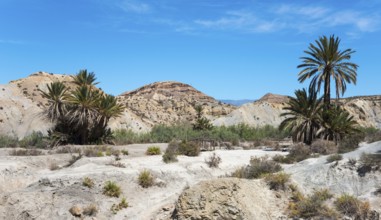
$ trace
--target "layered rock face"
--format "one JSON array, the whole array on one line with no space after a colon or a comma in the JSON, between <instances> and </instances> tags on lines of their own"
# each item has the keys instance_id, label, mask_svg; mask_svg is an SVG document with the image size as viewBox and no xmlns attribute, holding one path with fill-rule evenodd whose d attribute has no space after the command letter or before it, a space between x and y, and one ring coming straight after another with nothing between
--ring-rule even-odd
<instances>
[{"instance_id":1,"label":"layered rock face","mask_svg":"<svg viewBox=\"0 0 381 220\"><path fill-rule=\"evenodd\" d=\"M171 124L181 122L193 122L196 116L195 106L200 105L203 107L203 114L212 120L221 116L226 115L233 111L236 107L222 103L209 96L206 95L187 84L176 82L157 82L142 87L133 91L125 93L120 96L123 103L146 123L151 126L158 124Z\"/></svg>"}]
</instances>

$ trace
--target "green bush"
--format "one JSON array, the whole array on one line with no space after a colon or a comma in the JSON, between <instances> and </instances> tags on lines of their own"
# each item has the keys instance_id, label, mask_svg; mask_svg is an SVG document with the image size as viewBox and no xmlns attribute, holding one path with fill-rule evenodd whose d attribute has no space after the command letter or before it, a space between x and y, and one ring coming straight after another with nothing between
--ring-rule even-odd
<instances>
[{"instance_id":1,"label":"green bush","mask_svg":"<svg viewBox=\"0 0 381 220\"><path fill-rule=\"evenodd\" d=\"M161 153L161 151L160 147L156 146L150 146L152 147L148 147L146 151L146 155L160 155Z\"/></svg>"},{"instance_id":2,"label":"green bush","mask_svg":"<svg viewBox=\"0 0 381 220\"><path fill-rule=\"evenodd\" d=\"M126 156L130 155L129 154L129 151L127 150L122 150L121 153Z\"/></svg>"},{"instance_id":3,"label":"green bush","mask_svg":"<svg viewBox=\"0 0 381 220\"><path fill-rule=\"evenodd\" d=\"M164 162L167 163L177 162L178 161L177 157L178 147L178 143L173 141L169 143L167 148L166 148L165 152L162 157Z\"/></svg>"},{"instance_id":4,"label":"green bush","mask_svg":"<svg viewBox=\"0 0 381 220\"><path fill-rule=\"evenodd\" d=\"M290 178L290 175L283 172L279 172L281 173L270 174L266 175L264 179L269 186L271 190L285 190L286 188L286 183L289 182Z\"/></svg>"},{"instance_id":5,"label":"green bush","mask_svg":"<svg viewBox=\"0 0 381 220\"><path fill-rule=\"evenodd\" d=\"M14 148L18 146L18 139L15 137L8 136L4 135L0 135L0 148Z\"/></svg>"},{"instance_id":6,"label":"green bush","mask_svg":"<svg viewBox=\"0 0 381 220\"><path fill-rule=\"evenodd\" d=\"M345 153L350 152L355 150L359 147L359 143L364 140L364 133L362 132L358 132L353 134L345 136L343 139L338 142L338 153Z\"/></svg>"},{"instance_id":7,"label":"green bush","mask_svg":"<svg viewBox=\"0 0 381 220\"><path fill-rule=\"evenodd\" d=\"M182 141L179 145L178 148L178 154L188 156L198 156L200 153L200 147L197 143L193 142Z\"/></svg>"},{"instance_id":8,"label":"green bush","mask_svg":"<svg viewBox=\"0 0 381 220\"><path fill-rule=\"evenodd\" d=\"M46 139L41 132L37 132L33 131L30 135L26 136L20 141L19 142L19 146L23 148L33 147L40 148L46 148L48 147L48 143Z\"/></svg>"},{"instance_id":9,"label":"green bush","mask_svg":"<svg viewBox=\"0 0 381 220\"><path fill-rule=\"evenodd\" d=\"M139 185L143 187L143 188L147 188L150 187L154 185L154 178L150 171L146 170L144 170L139 174L138 181Z\"/></svg>"},{"instance_id":10,"label":"green bush","mask_svg":"<svg viewBox=\"0 0 381 220\"><path fill-rule=\"evenodd\" d=\"M328 199L332 198L332 194L326 189L318 190L308 197L303 197L305 196L299 195L294 201L290 203L288 208L290 213L290 217L294 218L313 219L314 217L318 217L317 219L337 219L337 213L333 210L327 207L324 203ZM298 193L293 192L297 195Z\"/></svg>"},{"instance_id":11,"label":"green bush","mask_svg":"<svg viewBox=\"0 0 381 220\"><path fill-rule=\"evenodd\" d=\"M249 179L253 179L260 178L264 175L273 173L278 172L282 170L282 168L278 163L268 159L267 157L252 157L250 161L250 165L240 168L233 172L231 176L233 177Z\"/></svg>"},{"instance_id":12,"label":"green bush","mask_svg":"<svg viewBox=\"0 0 381 220\"><path fill-rule=\"evenodd\" d=\"M342 160L343 158L341 154L333 154L327 157L327 162L329 163Z\"/></svg>"},{"instance_id":13,"label":"green bush","mask_svg":"<svg viewBox=\"0 0 381 220\"><path fill-rule=\"evenodd\" d=\"M105 184L104 188L103 186L103 194L107 196L114 197L119 197L122 192L120 187L114 182L110 181L108 181Z\"/></svg>"},{"instance_id":14,"label":"green bush","mask_svg":"<svg viewBox=\"0 0 381 220\"><path fill-rule=\"evenodd\" d=\"M370 207L369 202L363 202L353 196L347 194L343 194L335 200L334 204L338 211L344 215L348 216L353 217L356 219L367 219L366 217L370 211Z\"/></svg>"}]
</instances>

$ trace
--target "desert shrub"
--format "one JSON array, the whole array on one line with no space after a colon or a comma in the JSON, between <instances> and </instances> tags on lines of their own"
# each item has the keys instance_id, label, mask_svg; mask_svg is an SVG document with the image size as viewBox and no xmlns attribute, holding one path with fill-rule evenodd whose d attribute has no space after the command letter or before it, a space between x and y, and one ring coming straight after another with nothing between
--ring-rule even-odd
<instances>
[{"instance_id":1,"label":"desert shrub","mask_svg":"<svg viewBox=\"0 0 381 220\"><path fill-rule=\"evenodd\" d=\"M333 154L327 157L327 162L329 163L342 160L343 158L341 154Z\"/></svg>"},{"instance_id":2,"label":"desert shrub","mask_svg":"<svg viewBox=\"0 0 381 220\"><path fill-rule=\"evenodd\" d=\"M96 215L98 212L98 208L95 204L91 204L89 205L84 208L82 213L84 214L82 215L91 216L96 216Z\"/></svg>"},{"instance_id":3,"label":"desert shrub","mask_svg":"<svg viewBox=\"0 0 381 220\"><path fill-rule=\"evenodd\" d=\"M26 136L20 141L19 142L19 146L24 148L31 147L42 148L46 148L48 145L48 143L41 132L37 132L33 131L30 135Z\"/></svg>"},{"instance_id":4,"label":"desert shrub","mask_svg":"<svg viewBox=\"0 0 381 220\"><path fill-rule=\"evenodd\" d=\"M77 217L81 217L82 213L82 210L80 206L76 205L72 206L69 210L69 211L73 216Z\"/></svg>"},{"instance_id":5,"label":"desert shrub","mask_svg":"<svg viewBox=\"0 0 381 220\"><path fill-rule=\"evenodd\" d=\"M368 202L363 202L358 199L355 197L347 194L343 194L334 201L334 204L338 211L344 215L348 216L355 217L355 219L366 219L367 214L370 210L370 206Z\"/></svg>"},{"instance_id":6,"label":"desert shrub","mask_svg":"<svg viewBox=\"0 0 381 220\"><path fill-rule=\"evenodd\" d=\"M348 160L348 164L351 166L355 166L357 162L357 160L353 158L349 158Z\"/></svg>"},{"instance_id":7,"label":"desert shrub","mask_svg":"<svg viewBox=\"0 0 381 220\"><path fill-rule=\"evenodd\" d=\"M129 207L128 202L127 203L126 198L122 198L121 202L118 204L113 204L111 208L111 211L115 214L119 211L121 210Z\"/></svg>"},{"instance_id":8,"label":"desert shrub","mask_svg":"<svg viewBox=\"0 0 381 220\"><path fill-rule=\"evenodd\" d=\"M381 140L381 130L373 127L369 127L367 128L363 128L361 129L363 132L365 136L364 140L368 143L376 142Z\"/></svg>"},{"instance_id":9,"label":"desert shrub","mask_svg":"<svg viewBox=\"0 0 381 220\"><path fill-rule=\"evenodd\" d=\"M12 156L38 156L43 154L44 153L40 150L36 149L16 149L12 150L9 154Z\"/></svg>"},{"instance_id":10,"label":"desert shrub","mask_svg":"<svg viewBox=\"0 0 381 220\"><path fill-rule=\"evenodd\" d=\"M363 165L369 166L374 168L377 169L381 166L381 154L379 153L371 154L363 153L360 158L360 164Z\"/></svg>"},{"instance_id":11,"label":"desert shrub","mask_svg":"<svg viewBox=\"0 0 381 220\"><path fill-rule=\"evenodd\" d=\"M82 185L89 188L93 188L95 184L93 180L91 178L87 177L86 176L83 180Z\"/></svg>"},{"instance_id":12,"label":"desert shrub","mask_svg":"<svg viewBox=\"0 0 381 220\"><path fill-rule=\"evenodd\" d=\"M318 139L319 140L315 140L311 145L311 150L313 153L317 153L325 155L337 153L338 151L338 146L334 143L336 142L326 140Z\"/></svg>"},{"instance_id":13,"label":"desert shrub","mask_svg":"<svg viewBox=\"0 0 381 220\"><path fill-rule=\"evenodd\" d=\"M331 219L331 218L335 219L337 217L337 213L333 210L327 207L324 203L328 199L332 198L332 194L328 190L324 189L322 190L318 190L308 197L306 197L299 195L297 199L290 203L288 208L290 212L290 217L295 218L299 218L310 219L314 217L319 217L324 219L327 218Z\"/></svg>"},{"instance_id":14,"label":"desert shrub","mask_svg":"<svg viewBox=\"0 0 381 220\"><path fill-rule=\"evenodd\" d=\"M281 173L270 174L266 175L264 179L269 186L271 190L285 190L286 188L286 183L289 182L290 176L290 175L283 172L279 172Z\"/></svg>"},{"instance_id":15,"label":"desert shrub","mask_svg":"<svg viewBox=\"0 0 381 220\"><path fill-rule=\"evenodd\" d=\"M112 161L114 162L108 163L108 165L120 168L126 168L125 164L122 163L117 161Z\"/></svg>"},{"instance_id":16,"label":"desert shrub","mask_svg":"<svg viewBox=\"0 0 381 220\"><path fill-rule=\"evenodd\" d=\"M278 155L273 156L272 159L274 161L280 163L284 163L289 164L294 162L290 157L277 154Z\"/></svg>"},{"instance_id":17,"label":"desert shrub","mask_svg":"<svg viewBox=\"0 0 381 220\"><path fill-rule=\"evenodd\" d=\"M144 188L146 188L150 187L154 185L154 178L150 171L146 170L142 170L144 171L141 171L138 177L138 184Z\"/></svg>"},{"instance_id":18,"label":"desert shrub","mask_svg":"<svg viewBox=\"0 0 381 220\"><path fill-rule=\"evenodd\" d=\"M219 165L221 161L220 155L219 157L216 153L213 153L206 161L205 159L206 164L211 168L218 168Z\"/></svg>"},{"instance_id":19,"label":"desert shrub","mask_svg":"<svg viewBox=\"0 0 381 220\"><path fill-rule=\"evenodd\" d=\"M81 153L81 149L79 148L78 148L71 146L60 146L56 148L55 149L55 153L58 154L66 154L79 153L77 154Z\"/></svg>"},{"instance_id":20,"label":"desert shrub","mask_svg":"<svg viewBox=\"0 0 381 220\"><path fill-rule=\"evenodd\" d=\"M161 150L160 147L156 146L151 146L149 147L148 147L146 151L146 155L159 155L161 154Z\"/></svg>"},{"instance_id":21,"label":"desert shrub","mask_svg":"<svg viewBox=\"0 0 381 220\"><path fill-rule=\"evenodd\" d=\"M130 155L129 154L128 150L122 150L121 153L126 156Z\"/></svg>"},{"instance_id":22,"label":"desert shrub","mask_svg":"<svg viewBox=\"0 0 381 220\"><path fill-rule=\"evenodd\" d=\"M350 152L355 150L359 147L359 143L364 140L364 133L360 132L355 133L350 135L347 135L342 139L338 142L338 153L345 153Z\"/></svg>"},{"instance_id":23,"label":"desert shrub","mask_svg":"<svg viewBox=\"0 0 381 220\"><path fill-rule=\"evenodd\" d=\"M0 148L14 148L18 146L18 139L15 137L8 136L4 135L0 135Z\"/></svg>"},{"instance_id":24,"label":"desert shrub","mask_svg":"<svg viewBox=\"0 0 381 220\"><path fill-rule=\"evenodd\" d=\"M233 172L231 176L233 177L251 179L259 178L263 175L278 172L282 170L282 168L278 163L268 159L267 157L252 157L250 161L250 165L240 168Z\"/></svg>"},{"instance_id":25,"label":"desert shrub","mask_svg":"<svg viewBox=\"0 0 381 220\"><path fill-rule=\"evenodd\" d=\"M119 197L122 192L120 187L114 182L110 181L108 181L105 184L104 188L103 186L103 194L107 196L114 197Z\"/></svg>"},{"instance_id":26,"label":"desert shrub","mask_svg":"<svg viewBox=\"0 0 381 220\"><path fill-rule=\"evenodd\" d=\"M198 156L200 153L200 147L197 143L193 142L183 141L179 144L178 150L178 154L188 156Z\"/></svg>"},{"instance_id":27,"label":"desert shrub","mask_svg":"<svg viewBox=\"0 0 381 220\"><path fill-rule=\"evenodd\" d=\"M176 162L178 161L177 156L178 147L178 143L174 141L173 141L169 143L167 148L166 149L166 150L162 157L164 162L167 163Z\"/></svg>"},{"instance_id":28,"label":"desert shrub","mask_svg":"<svg viewBox=\"0 0 381 220\"><path fill-rule=\"evenodd\" d=\"M311 151L310 147L300 143L301 144L297 144L291 147L291 149L288 155L287 156L289 160L295 162L299 162L306 159L310 157L311 153Z\"/></svg>"},{"instance_id":29,"label":"desert shrub","mask_svg":"<svg viewBox=\"0 0 381 220\"><path fill-rule=\"evenodd\" d=\"M49 169L52 171L60 169L59 165L55 162L51 162L49 165Z\"/></svg>"},{"instance_id":30,"label":"desert shrub","mask_svg":"<svg viewBox=\"0 0 381 220\"><path fill-rule=\"evenodd\" d=\"M117 145L123 145L135 143L139 143L140 141L139 134L132 131L133 130L120 129L118 130L114 130L113 133L113 142Z\"/></svg>"},{"instance_id":31,"label":"desert shrub","mask_svg":"<svg viewBox=\"0 0 381 220\"><path fill-rule=\"evenodd\" d=\"M80 153L78 156L72 155L72 157L69 161L67 165L64 166L66 167L70 167L71 166L80 159L82 158L82 156Z\"/></svg>"}]
</instances>

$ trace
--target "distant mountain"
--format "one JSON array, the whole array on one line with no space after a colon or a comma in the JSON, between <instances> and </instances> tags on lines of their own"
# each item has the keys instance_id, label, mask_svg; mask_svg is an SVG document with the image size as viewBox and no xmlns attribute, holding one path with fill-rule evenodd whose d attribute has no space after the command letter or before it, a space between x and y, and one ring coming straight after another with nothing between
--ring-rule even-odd
<instances>
[{"instance_id":1,"label":"distant mountain","mask_svg":"<svg viewBox=\"0 0 381 220\"><path fill-rule=\"evenodd\" d=\"M256 101L256 100L245 99L239 100L228 100L222 99L224 100L218 100L224 103L229 104L236 106L242 106L243 104L250 103Z\"/></svg>"}]
</instances>

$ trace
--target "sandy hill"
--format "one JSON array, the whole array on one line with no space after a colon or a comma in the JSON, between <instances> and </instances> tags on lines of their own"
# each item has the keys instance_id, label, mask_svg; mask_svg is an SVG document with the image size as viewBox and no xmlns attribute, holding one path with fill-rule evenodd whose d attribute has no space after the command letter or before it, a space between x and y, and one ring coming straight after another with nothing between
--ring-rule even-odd
<instances>
[{"instance_id":1,"label":"sandy hill","mask_svg":"<svg viewBox=\"0 0 381 220\"><path fill-rule=\"evenodd\" d=\"M243 105L226 116L221 117L215 120L214 124L218 126L226 125L227 126L245 123L254 126L260 126L269 125L278 126L284 118L278 116L285 111L281 110L287 105L288 97L286 96L268 93L257 101ZM355 120L362 126L367 127L372 127L381 128L381 96L359 96L355 97L345 98L338 100L350 114L354 116Z\"/></svg>"},{"instance_id":2,"label":"sandy hill","mask_svg":"<svg viewBox=\"0 0 381 220\"><path fill-rule=\"evenodd\" d=\"M209 96L208 96L189 85L183 83L170 81L168 82L156 82L142 87L133 91L127 92L120 96L123 103L125 103L127 107L137 115L141 117L144 122L152 126L156 124L169 124L186 121L191 122L194 120L196 115L195 106L199 105L203 106L203 111L204 115L212 119L228 114L233 111L236 107L226 104L224 104Z\"/></svg>"}]
</instances>

